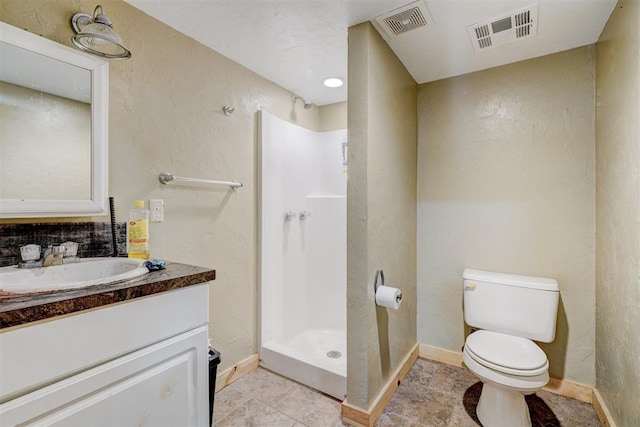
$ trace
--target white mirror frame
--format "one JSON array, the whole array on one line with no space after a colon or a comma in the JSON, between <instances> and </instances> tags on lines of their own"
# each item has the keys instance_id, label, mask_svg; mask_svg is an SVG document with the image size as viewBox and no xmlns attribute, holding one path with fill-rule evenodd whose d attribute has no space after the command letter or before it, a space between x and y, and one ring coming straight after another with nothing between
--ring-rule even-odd
<instances>
[{"instance_id":1,"label":"white mirror frame","mask_svg":"<svg viewBox=\"0 0 640 427\"><path fill-rule=\"evenodd\" d=\"M91 200L17 199L0 199L0 218L29 218L95 216L106 215L108 211L108 107L109 78L108 73L108 63L101 59L92 57L73 49L16 27L0 22L0 41L79 67L89 70L91 74L91 119Z\"/></svg>"}]
</instances>

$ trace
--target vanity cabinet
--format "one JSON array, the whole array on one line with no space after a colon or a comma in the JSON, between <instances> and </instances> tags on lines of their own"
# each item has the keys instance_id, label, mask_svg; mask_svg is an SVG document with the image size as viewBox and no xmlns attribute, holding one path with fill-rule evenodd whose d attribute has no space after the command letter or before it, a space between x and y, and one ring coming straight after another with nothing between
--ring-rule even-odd
<instances>
[{"instance_id":1,"label":"vanity cabinet","mask_svg":"<svg viewBox=\"0 0 640 427\"><path fill-rule=\"evenodd\" d=\"M208 426L208 282L79 313L16 328L0 333L0 425L120 426L155 425L178 426Z\"/></svg>"}]
</instances>

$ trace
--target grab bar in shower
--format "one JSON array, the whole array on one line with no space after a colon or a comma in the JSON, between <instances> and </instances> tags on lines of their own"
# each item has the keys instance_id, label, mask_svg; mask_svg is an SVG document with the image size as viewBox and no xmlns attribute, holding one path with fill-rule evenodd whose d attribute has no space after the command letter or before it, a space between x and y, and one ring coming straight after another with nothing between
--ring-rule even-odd
<instances>
[{"instance_id":1,"label":"grab bar in shower","mask_svg":"<svg viewBox=\"0 0 640 427\"><path fill-rule=\"evenodd\" d=\"M201 184L214 185L228 185L233 189L245 186L242 182L236 181L230 181L210 180L197 178L193 178L174 176L173 174L165 172L161 172L159 176L159 181L163 184L168 184L174 181L178 181L185 182Z\"/></svg>"}]
</instances>

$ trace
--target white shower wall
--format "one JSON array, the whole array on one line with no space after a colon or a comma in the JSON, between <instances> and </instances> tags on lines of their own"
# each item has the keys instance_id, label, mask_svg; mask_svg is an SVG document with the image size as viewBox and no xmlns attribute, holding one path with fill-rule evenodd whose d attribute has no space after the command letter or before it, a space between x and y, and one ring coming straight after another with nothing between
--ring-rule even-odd
<instances>
[{"instance_id":1,"label":"white shower wall","mask_svg":"<svg viewBox=\"0 0 640 427\"><path fill-rule=\"evenodd\" d=\"M319 133L292 124L261 111L261 167L260 224L261 356L264 366L342 399L346 390L346 196L346 130ZM339 351L343 356L336 358L326 357L328 351ZM285 221L286 211L292 211L297 215L290 221ZM303 210L311 214L307 219L299 219Z\"/></svg>"}]
</instances>

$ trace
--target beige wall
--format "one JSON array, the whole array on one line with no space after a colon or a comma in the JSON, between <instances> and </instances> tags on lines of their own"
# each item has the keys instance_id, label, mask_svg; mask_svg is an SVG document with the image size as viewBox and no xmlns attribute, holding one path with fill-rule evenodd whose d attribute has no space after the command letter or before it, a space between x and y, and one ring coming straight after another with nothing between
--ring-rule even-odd
<instances>
[{"instance_id":1,"label":"beige wall","mask_svg":"<svg viewBox=\"0 0 640 427\"><path fill-rule=\"evenodd\" d=\"M151 224L151 256L217 269L217 279L210 288L210 333L214 347L222 353L221 370L257 352L256 284L257 224L256 188L257 110L262 108L282 118L319 131L319 108L304 110L301 103L292 104L289 92L198 43L121 1L102 1L105 11L133 53L131 61L110 61L110 183L110 195L114 196L119 220L123 222L134 199L160 198L165 200L165 222ZM3 21L69 46L72 33L68 19L79 10L90 14L97 3L93 1L0 0L0 16ZM164 186L158 182L158 173L168 171L180 176L243 181L246 187L230 192L225 188L198 188L176 185ZM223 114L222 107L227 104L237 108L230 118ZM97 221L108 221L108 217L100 217Z\"/></svg>"},{"instance_id":2,"label":"beige wall","mask_svg":"<svg viewBox=\"0 0 640 427\"><path fill-rule=\"evenodd\" d=\"M595 311L594 244L595 226L594 47L589 46L569 51L422 85L418 92L419 155L418 162L418 341L424 344L459 352L466 336L462 308L462 272L465 267L556 278L560 284L561 296L556 338L552 344L542 346L549 358L551 376L594 385Z\"/></svg>"},{"instance_id":3,"label":"beige wall","mask_svg":"<svg viewBox=\"0 0 640 427\"><path fill-rule=\"evenodd\" d=\"M640 334L637 329L640 324L640 141L640 36L637 29L640 24L640 2L633 0L619 2L604 30L597 45L597 93L598 105L596 111L597 171L596 300L596 365L597 387L618 426L639 426L640 421Z\"/></svg>"},{"instance_id":4,"label":"beige wall","mask_svg":"<svg viewBox=\"0 0 640 427\"><path fill-rule=\"evenodd\" d=\"M324 132L345 129L347 129L347 101L326 105L319 108L320 131Z\"/></svg>"},{"instance_id":5,"label":"beige wall","mask_svg":"<svg viewBox=\"0 0 640 427\"><path fill-rule=\"evenodd\" d=\"M347 230L348 238L347 273L348 378L347 399L349 404L367 410L387 379L416 342L416 298L415 265L416 219L415 215L416 193L416 83L373 27L366 23L349 29L349 102L348 106L349 138L349 162ZM372 283L377 269L383 269L387 285L401 287L404 301L398 311L376 307Z\"/></svg>"}]
</instances>

